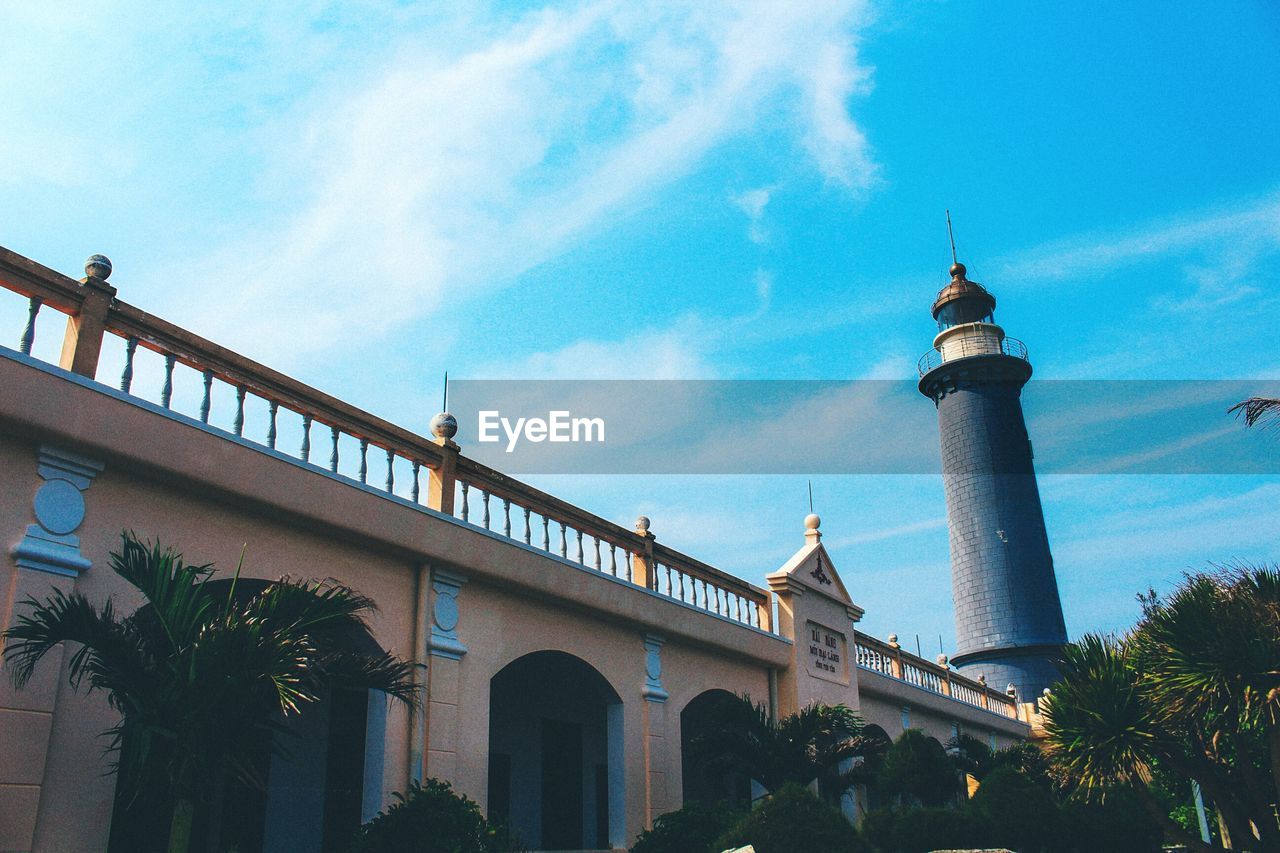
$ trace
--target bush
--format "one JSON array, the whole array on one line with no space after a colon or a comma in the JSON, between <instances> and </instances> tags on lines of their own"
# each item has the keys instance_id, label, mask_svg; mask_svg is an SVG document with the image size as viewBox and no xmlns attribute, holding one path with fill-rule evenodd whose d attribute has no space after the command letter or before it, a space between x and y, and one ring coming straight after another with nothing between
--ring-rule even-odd
<instances>
[{"instance_id":1,"label":"bush","mask_svg":"<svg viewBox=\"0 0 1280 853\"><path fill-rule=\"evenodd\" d=\"M1027 853L1057 849L1064 829L1058 808L1047 791L1010 767L1002 767L990 772L981 783L968 808L986 823L988 846L1005 846Z\"/></svg>"},{"instance_id":2,"label":"bush","mask_svg":"<svg viewBox=\"0 0 1280 853\"><path fill-rule=\"evenodd\" d=\"M978 815L969 809L962 810L943 808L915 807L902 810L883 809L868 814L862 826L862 836L882 853L929 853L936 850L984 846L990 833L985 824Z\"/></svg>"},{"instance_id":3,"label":"bush","mask_svg":"<svg viewBox=\"0 0 1280 853\"><path fill-rule=\"evenodd\" d=\"M781 788L717 839L712 849L717 852L750 844L759 853L867 853L868 849L853 827L839 810L821 801L808 790L797 785L789 784Z\"/></svg>"},{"instance_id":4,"label":"bush","mask_svg":"<svg viewBox=\"0 0 1280 853\"><path fill-rule=\"evenodd\" d=\"M907 729L888 751L876 780L879 791L884 795L901 797L905 803L929 806L942 806L957 795L960 789L958 771L940 743L916 729Z\"/></svg>"},{"instance_id":5,"label":"bush","mask_svg":"<svg viewBox=\"0 0 1280 853\"><path fill-rule=\"evenodd\" d=\"M395 793L397 802L366 824L358 831L350 849L351 853L495 853L510 849L504 833L488 824L475 801L454 792L448 782L428 778L424 783L413 783L406 794Z\"/></svg>"},{"instance_id":6,"label":"bush","mask_svg":"<svg viewBox=\"0 0 1280 853\"><path fill-rule=\"evenodd\" d=\"M743 817L743 813L723 804L708 806L697 803L692 803L679 810L666 813L656 819L653 828L642 832L631 849L631 853L718 853L722 848L711 849L714 842Z\"/></svg>"},{"instance_id":7,"label":"bush","mask_svg":"<svg viewBox=\"0 0 1280 853\"><path fill-rule=\"evenodd\" d=\"M1063 807L1063 815L1070 847L1076 853L1157 853L1162 849L1163 831L1159 823L1144 809L1134 793L1126 788L1107 791L1102 801L1072 801Z\"/></svg>"}]
</instances>

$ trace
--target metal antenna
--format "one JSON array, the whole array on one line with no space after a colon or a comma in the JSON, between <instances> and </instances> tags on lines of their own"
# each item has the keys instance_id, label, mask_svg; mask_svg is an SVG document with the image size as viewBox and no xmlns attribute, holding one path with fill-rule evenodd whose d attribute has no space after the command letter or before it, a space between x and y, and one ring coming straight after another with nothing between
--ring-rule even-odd
<instances>
[{"instance_id":1,"label":"metal antenna","mask_svg":"<svg viewBox=\"0 0 1280 853\"><path fill-rule=\"evenodd\" d=\"M809 510L812 515L813 512L813 497L812 482L810 479L808 482Z\"/></svg>"},{"instance_id":2,"label":"metal antenna","mask_svg":"<svg viewBox=\"0 0 1280 853\"><path fill-rule=\"evenodd\" d=\"M444 383L443 398L442 411L447 413L448 409L447 403L448 397L448 374L445 370L444 377Z\"/></svg>"},{"instance_id":3,"label":"metal antenna","mask_svg":"<svg viewBox=\"0 0 1280 853\"><path fill-rule=\"evenodd\" d=\"M948 232L953 260L953 264L958 262L951 221L949 213L949 208L946 211L946 216Z\"/></svg>"}]
</instances>

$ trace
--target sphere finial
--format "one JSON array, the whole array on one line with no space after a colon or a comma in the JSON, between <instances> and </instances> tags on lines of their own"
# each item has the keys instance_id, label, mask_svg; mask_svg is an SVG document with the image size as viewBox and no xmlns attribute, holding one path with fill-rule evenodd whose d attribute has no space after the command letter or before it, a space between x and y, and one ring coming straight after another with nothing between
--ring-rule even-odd
<instances>
[{"instance_id":1,"label":"sphere finial","mask_svg":"<svg viewBox=\"0 0 1280 853\"><path fill-rule=\"evenodd\" d=\"M957 261L950 267L950 274L954 280L966 280L967 269L964 264Z\"/></svg>"},{"instance_id":2,"label":"sphere finial","mask_svg":"<svg viewBox=\"0 0 1280 853\"><path fill-rule=\"evenodd\" d=\"M815 513L809 513L804 520L804 525L806 530L815 531L819 529L821 523L821 519L819 515Z\"/></svg>"},{"instance_id":3,"label":"sphere finial","mask_svg":"<svg viewBox=\"0 0 1280 853\"><path fill-rule=\"evenodd\" d=\"M642 515L637 518L635 525L635 529L639 532L646 532L649 530L651 523L648 517Z\"/></svg>"},{"instance_id":4,"label":"sphere finial","mask_svg":"<svg viewBox=\"0 0 1280 853\"><path fill-rule=\"evenodd\" d=\"M85 272L88 277L106 280L110 275L112 271L112 263L105 255L99 254L93 254L85 261Z\"/></svg>"},{"instance_id":5,"label":"sphere finial","mask_svg":"<svg viewBox=\"0 0 1280 853\"><path fill-rule=\"evenodd\" d=\"M457 420L453 415L447 412L442 412L433 417L430 423L430 429L432 434L438 438L451 439L456 435L458 428Z\"/></svg>"}]
</instances>

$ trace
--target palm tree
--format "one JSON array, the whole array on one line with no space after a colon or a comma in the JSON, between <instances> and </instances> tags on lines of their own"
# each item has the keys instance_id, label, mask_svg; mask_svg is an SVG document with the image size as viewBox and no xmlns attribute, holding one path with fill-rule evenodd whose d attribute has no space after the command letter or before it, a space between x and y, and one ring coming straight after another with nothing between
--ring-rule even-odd
<instances>
[{"instance_id":1,"label":"palm tree","mask_svg":"<svg viewBox=\"0 0 1280 853\"><path fill-rule=\"evenodd\" d=\"M772 793L788 783L806 786L818 781L823 790L835 796L869 777L870 769L883 754L889 744L882 738L862 735L863 723L854 710L842 704L832 706L812 704L782 719L774 720L764 704L753 704L748 695L723 697L711 714L710 724L689 744L695 756L747 776Z\"/></svg>"},{"instance_id":2,"label":"palm tree","mask_svg":"<svg viewBox=\"0 0 1280 853\"><path fill-rule=\"evenodd\" d=\"M1207 739L1210 752L1232 759L1229 764L1241 800L1265 840L1280 848L1280 835L1271 806L1280 794L1280 570L1242 566L1189 576L1166 600L1150 595L1143 597L1144 617L1132 635L1144 674L1144 690L1164 725L1176 731L1189 730ZM1264 777L1272 775L1270 786Z\"/></svg>"},{"instance_id":3,"label":"palm tree","mask_svg":"<svg viewBox=\"0 0 1280 853\"><path fill-rule=\"evenodd\" d=\"M370 655L354 651L350 641L375 606L371 600L334 581L314 582L284 578L251 595L238 588L240 566L225 591L207 584L214 571L210 565L189 566L175 550L144 542L126 531L120 551L110 555L110 568L143 595L147 605L122 618L109 600L97 608L78 592L67 595L56 589L45 601L25 600L29 610L5 633L5 656L15 687L25 686L42 657L63 642L75 649L67 665L72 687L104 691L111 707L121 715L121 723L106 732L126 789L164 784L175 796L167 849L172 853L188 853L196 809L207 809L217 785L226 777L262 787L254 756L264 733L278 727L276 718L296 714L336 686L378 690L413 706L417 701L410 664L384 653Z\"/></svg>"},{"instance_id":4,"label":"palm tree","mask_svg":"<svg viewBox=\"0 0 1280 853\"><path fill-rule=\"evenodd\" d=\"M1152 792L1153 770L1159 765L1182 777L1196 780L1215 803L1234 838L1251 838L1250 821L1260 829L1262 849L1276 850L1269 810L1246 797L1240 763L1252 758L1223 751L1202 720L1178 718L1161 705L1151 684L1160 677L1143 668L1151 660L1137 629L1125 638L1088 635L1064 648L1060 680L1043 703L1047 751L1059 772L1089 795L1118 787L1130 787L1167 832L1194 849L1209 849L1205 844L1181 831L1159 806Z\"/></svg>"}]
</instances>

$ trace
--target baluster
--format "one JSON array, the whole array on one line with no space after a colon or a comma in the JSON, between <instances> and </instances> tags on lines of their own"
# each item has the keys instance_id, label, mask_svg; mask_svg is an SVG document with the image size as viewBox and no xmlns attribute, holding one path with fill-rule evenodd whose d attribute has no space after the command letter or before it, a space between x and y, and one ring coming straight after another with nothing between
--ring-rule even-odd
<instances>
[{"instance_id":1,"label":"baluster","mask_svg":"<svg viewBox=\"0 0 1280 853\"><path fill-rule=\"evenodd\" d=\"M165 355L165 373L164 380L161 392L161 406L167 409L170 408L173 388L172 378L176 357L172 352Z\"/></svg>"},{"instance_id":2,"label":"baluster","mask_svg":"<svg viewBox=\"0 0 1280 853\"><path fill-rule=\"evenodd\" d=\"M543 534L543 541L542 546L544 551L550 553L549 526L549 518L543 514L542 518Z\"/></svg>"},{"instance_id":3,"label":"baluster","mask_svg":"<svg viewBox=\"0 0 1280 853\"><path fill-rule=\"evenodd\" d=\"M683 572L678 572L679 598L682 602L685 600L685 584L684 580L685 576Z\"/></svg>"},{"instance_id":4,"label":"baluster","mask_svg":"<svg viewBox=\"0 0 1280 853\"><path fill-rule=\"evenodd\" d=\"M712 609L718 616L720 613L720 588L712 586L710 589L713 594L713 599L714 603Z\"/></svg>"},{"instance_id":5,"label":"baluster","mask_svg":"<svg viewBox=\"0 0 1280 853\"><path fill-rule=\"evenodd\" d=\"M247 390L244 385L237 385L237 407L235 416L233 422L233 432L238 437L243 436L244 416L244 409Z\"/></svg>"},{"instance_id":6,"label":"baluster","mask_svg":"<svg viewBox=\"0 0 1280 853\"><path fill-rule=\"evenodd\" d=\"M738 621L742 621L741 612L741 597L735 594L734 599L734 618Z\"/></svg>"},{"instance_id":7,"label":"baluster","mask_svg":"<svg viewBox=\"0 0 1280 853\"><path fill-rule=\"evenodd\" d=\"M304 414L303 419L303 434L301 450L301 457L304 462L309 461L310 445L311 447L310 436L310 429L313 417L309 414Z\"/></svg>"},{"instance_id":8,"label":"baluster","mask_svg":"<svg viewBox=\"0 0 1280 853\"><path fill-rule=\"evenodd\" d=\"M202 374L203 382L203 396L200 411L200 420L207 425L211 408L211 387L213 379L213 371L209 369L205 369Z\"/></svg>"},{"instance_id":9,"label":"baluster","mask_svg":"<svg viewBox=\"0 0 1280 853\"><path fill-rule=\"evenodd\" d=\"M360 438L360 456L359 479L362 484L367 483L367 450L369 442L367 438Z\"/></svg>"},{"instance_id":10,"label":"baluster","mask_svg":"<svg viewBox=\"0 0 1280 853\"><path fill-rule=\"evenodd\" d=\"M32 295L29 299L29 315L22 335L20 339L20 352L25 355L30 355L34 341L36 317L43 303L43 298Z\"/></svg>"},{"instance_id":11,"label":"baluster","mask_svg":"<svg viewBox=\"0 0 1280 853\"><path fill-rule=\"evenodd\" d=\"M584 559L583 542L583 531L579 528L576 532L577 556L577 562L580 564L585 565Z\"/></svg>"},{"instance_id":12,"label":"baluster","mask_svg":"<svg viewBox=\"0 0 1280 853\"><path fill-rule=\"evenodd\" d=\"M707 598L707 589L705 581L695 578L694 585L694 605L704 609L708 609ZM702 583L702 600L699 604L698 591L698 584Z\"/></svg>"},{"instance_id":13,"label":"baluster","mask_svg":"<svg viewBox=\"0 0 1280 853\"><path fill-rule=\"evenodd\" d=\"M388 448L386 452L387 460L387 474L385 487L385 491L389 494L393 493L394 485L394 471L393 467L394 459L394 453L392 449Z\"/></svg>"},{"instance_id":14,"label":"baluster","mask_svg":"<svg viewBox=\"0 0 1280 853\"><path fill-rule=\"evenodd\" d=\"M412 462L412 483L411 496L412 500L415 504L419 502L419 495L420 493L419 482L420 462L416 460Z\"/></svg>"},{"instance_id":15,"label":"baluster","mask_svg":"<svg viewBox=\"0 0 1280 853\"><path fill-rule=\"evenodd\" d=\"M610 557L611 555L610 571L611 575L616 578L618 576L617 567L617 547L615 543L610 543Z\"/></svg>"},{"instance_id":16,"label":"baluster","mask_svg":"<svg viewBox=\"0 0 1280 853\"><path fill-rule=\"evenodd\" d=\"M565 522L559 522L560 528L560 554L562 557L567 559L567 550L566 527Z\"/></svg>"},{"instance_id":17,"label":"baluster","mask_svg":"<svg viewBox=\"0 0 1280 853\"><path fill-rule=\"evenodd\" d=\"M633 571L634 555L628 550L624 548L625 577L628 582L634 583L633 576Z\"/></svg>"},{"instance_id":18,"label":"baluster","mask_svg":"<svg viewBox=\"0 0 1280 853\"><path fill-rule=\"evenodd\" d=\"M461 485L462 506L461 510L462 514L462 519L465 523L469 518L469 504L468 502L469 484L464 480Z\"/></svg>"},{"instance_id":19,"label":"baluster","mask_svg":"<svg viewBox=\"0 0 1280 853\"><path fill-rule=\"evenodd\" d=\"M277 422L278 402L272 399L269 403L269 426L267 436L268 447L274 449L276 445L277 435Z\"/></svg>"},{"instance_id":20,"label":"baluster","mask_svg":"<svg viewBox=\"0 0 1280 853\"><path fill-rule=\"evenodd\" d=\"M524 520L524 541L526 545L531 545L531 522L530 524L531 510L529 507L523 508Z\"/></svg>"},{"instance_id":21,"label":"baluster","mask_svg":"<svg viewBox=\"0 0 1280 853\"><path fill-rule=\"evenodd\" d=\"M504 536L510 538L511 529L510 510L510 499L503 497L503 507L504 517L503 534Z\"/></svg>"},{"instance_id":22,"label":"baluster","mask_svg":"<svg viewBox=\"0 0 1280 853\"><path fill-rule=\"evenodd\" d=\"M490 527L490 510L489 506L490 498L490 494L488 491L481 489L483 508L483 526L487 531Z\"/></svg>"},{"instance_id":23,"label":"baluster","mask_svg":"<svg viewBox=\"0 0 1280 853\"><path fill-rule=\"evenodd\" d=\"M120 390L125 393L129 393L133 377L133 365L135 353L138 345L138 338L134 336L130 336L126 341L126 354L125 363L121 378L120 386Z\"/></svg>"},{"instance_id":24,"label":"baluster","mask_svg":"<svg viewBox=\"0 0 1280 853\"><path fill-rule=\"evenodd\" d=\"M337 426L331 426L331 455L329 465L330 470L336 473L339 465L339 439L340 431Z\"/></svg>"},{"instance_id":25,"label":"baluster","mask_svg":"<svg viewBox=\"0 0 1280 853\"><path fill-rule=\"evenodd\" d=\"M594 566L597 571L600 571L602 567L600 547L600 541L599 537L594 537L594 547L595 559Z\"/></svg>"}]
</instances>

